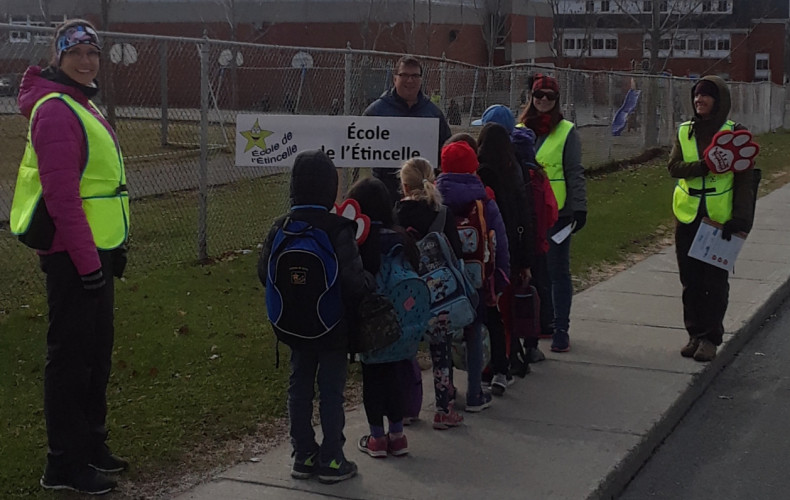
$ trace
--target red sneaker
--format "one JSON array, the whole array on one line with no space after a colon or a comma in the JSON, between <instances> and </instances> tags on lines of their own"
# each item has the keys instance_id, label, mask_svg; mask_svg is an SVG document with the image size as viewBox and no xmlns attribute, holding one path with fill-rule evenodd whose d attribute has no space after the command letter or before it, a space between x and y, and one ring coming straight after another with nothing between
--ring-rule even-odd
<instances>
[{"instance_id":1,"label":"red sneaker","mask_svg":"<svg viewBox=\"0 0 790 500\"><path fill-rule=\"evenodd\" d=\"M388 441L388 437L384 436L376 438L370 435L364 435L358 442L358 449L372 457L377 458L387 458Z\"/></svg>"},{"instance_id":2,"label":"red sneaker","mask_svg":"<svg viewBox=\"0 0 790 500\"><path fill-rule=\"evenodd\" d=\"M435 412L433 424L433 428L439 430L444 430L461 425L464 419L463 415L456 412L451 405L448 412L438 411Z\"/></svg>"},{"instance_id":3,"label":"red sneaker","mask_svg":"<svg viewBox=\"0 0 790 500\"><path fill-rule=\"evenodd\" d=\"M403 456L408 454L408 443L405 434L403 434L397 438L392 438L388 433L387 437L388 443L388 452L394 456Z\"/></svg>"}]
</instances>

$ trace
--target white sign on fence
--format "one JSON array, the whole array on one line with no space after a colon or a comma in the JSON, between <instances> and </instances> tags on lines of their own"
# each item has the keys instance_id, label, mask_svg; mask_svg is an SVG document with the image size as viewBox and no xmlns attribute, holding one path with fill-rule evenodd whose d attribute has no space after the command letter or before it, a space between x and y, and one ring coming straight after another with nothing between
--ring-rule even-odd
<instances>
[{"instance_id":1,"label":"white sign on fence","mask_svg":"<svg viewBox=\"0 0 790 500\"><path fill-rule=\"evenodd\" d=\"M236 166L268 166L291 167L297 153L308 150L322 149L337 167L400 167L405 160L417 156L427 158L433 165L437 165L439 122L437 118L292 115L238 114L236 124Z\"/></svg>"}]
</instances>

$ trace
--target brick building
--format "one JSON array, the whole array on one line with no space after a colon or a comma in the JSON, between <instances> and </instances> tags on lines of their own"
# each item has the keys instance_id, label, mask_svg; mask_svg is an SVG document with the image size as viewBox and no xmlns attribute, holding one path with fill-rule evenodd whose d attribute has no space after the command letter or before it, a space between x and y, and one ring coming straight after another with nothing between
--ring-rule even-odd
<instances>
[{"instance_id":1,"label":"brick building","mask_svg":"<svg viewBox=\"0 0 790 500\"><path fill-rule=\"evenodd\" d=\"M786 80L788 0L554 0L554 35L557 66L594 70L666 72L673 75L694 77L705 74L717 74L727 79L738 81L770 81L782 85ZM651 58L655 46L658 54Z\"/></svg>"}]
</instances>

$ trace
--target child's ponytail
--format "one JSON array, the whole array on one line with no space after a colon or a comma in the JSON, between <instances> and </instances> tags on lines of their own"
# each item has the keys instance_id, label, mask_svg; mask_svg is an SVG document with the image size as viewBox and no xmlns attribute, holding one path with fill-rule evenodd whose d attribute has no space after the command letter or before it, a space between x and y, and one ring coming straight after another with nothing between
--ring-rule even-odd
<instances>
[{"instance_id":1,"label":"child's ponytail","mask_svg":"<svg viewBox=\"0 0 790 500\"><path fill-rule=\"evenodd\" d=\"M420 157L408 159L402 166L399 174L402 184L408 188L408 197L416 201L425 200L431 208L438 210L442 203L442 196L434 184L435 180L434 171L433 167L429 161Z\"/></svg>"}]
</instances>

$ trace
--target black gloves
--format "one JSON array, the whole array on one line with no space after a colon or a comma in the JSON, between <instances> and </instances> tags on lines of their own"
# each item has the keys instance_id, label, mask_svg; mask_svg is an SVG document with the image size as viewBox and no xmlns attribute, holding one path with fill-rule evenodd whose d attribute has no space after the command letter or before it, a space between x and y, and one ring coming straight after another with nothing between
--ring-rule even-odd
<instances>
[{"instance_id":1,"label":"black gloves","mask_svg":"<svg viewBox=\"0 0 790 500\"><path fill-rule=\"evenodd\" d=\"M122 278L125 268L127 264L127 256L128 250L126 245L122 245L114 250L113 251L112 259L113 275L118 278Z\"/></svg>"},{"instance_id":2,"label":"black gloves","mask_svg":"<svg viewBox=\"0 0 790 500\"><path fill-rule=\"evenodd\" d=\"M81 276L82 284L84 289L88 291L95 291L100 289L105 286L106 282L102 272L101 267L95 271L89 274Z\"/></svg>"},{"instance_id":3,"label":"black gloves","mask_svg":"<svg viewBox=\"0 0 790 500\"><path fill-rule=\"evenodd\" d=\"M747 224L743 221L739 219L732 219L724 223L722 231L722 238L725 240L730 241L733 234L740 232L748 232L749 228Z\"/></svg>"},{"instance_id":4,"label":"black gloves","mask_svg":"<svg viewBox=\"0 0 790 500\"><path fill-rule=\"evenodd\" d=\"M575 223L575 226L572 232L575 233L582 229L585 226L587 218L587 211L573 211L573 219Z\"/></svg>"}]
</instances>

